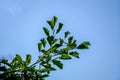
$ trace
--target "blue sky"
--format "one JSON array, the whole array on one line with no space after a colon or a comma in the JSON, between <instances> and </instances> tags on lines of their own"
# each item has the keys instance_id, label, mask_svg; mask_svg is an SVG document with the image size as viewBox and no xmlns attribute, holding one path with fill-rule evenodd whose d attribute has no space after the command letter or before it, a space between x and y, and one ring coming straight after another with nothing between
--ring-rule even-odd
<instances>
[{"instance_id":1,"label":"blue sky","mask_svg":"<svg viewBox=\"0 0 120 80\"><path fill-rule=\"evenodd\" d=\"M64 69L53 72L47 80L55 80L53 79L60 80L120 80L120 41L120 0L0 0L0 58L12 59L16 53L21 55L24 59L25 58L25 54L29 53L33 56L33 60L35 60L36 56L39 54L37 48L37 44L41 38L45 36L42 31L42 27L47 26L46 21L52 18L52 16L57 16L59 19L59 21L64 23L64 27L63 31L69 30L73 36L77 39L79 43L83 41L90 41L92 45L91 45L89 50L82 51L84 50L79 51L80 55L80 59L74 59L70 61L65 61L64 64Z\"/></svg>"}]
</instances>

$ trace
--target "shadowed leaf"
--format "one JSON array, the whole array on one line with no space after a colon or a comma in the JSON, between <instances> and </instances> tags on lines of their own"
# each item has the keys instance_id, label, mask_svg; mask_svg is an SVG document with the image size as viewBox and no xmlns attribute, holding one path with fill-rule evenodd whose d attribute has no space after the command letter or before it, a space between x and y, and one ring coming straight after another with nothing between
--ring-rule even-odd
<instances>
[{"instance_id":1,"label":"shadowed leaf","mask_svg":"<svg viewBox=\"0 0 120 80\"><path fill-rule=\"evenodd\" d=\"M64 37L66 38L70 33L68 30L67 32L63 33L66 35Z\"/></svg>"},{"instance_id":2,"label":"shadowed leaf","mask_svg":"<svg viewBox=\"0 0 120 80\"><path fill-rule=\"evenodd\" d=\"M63 63L62 65L61 61L59 61L55 59L51 61L54 62L52 63L61 69L63 68Z\"/></svg>"},{"instance_id":3,"label":"shadowed leaf","mask_svg":"<svg viewBox=\"0 0 120 80\"><path fill-rule=\"evenodd\" d=\"M43 29L45 33L49 38L50 35L49 30L45 27L43 27Z\"/></svg>"},{"instance_id":4,"label":"shadowed leaf","mask_svg":"<svg viewBox=\"0 0 120 80\"><path fill-rule=\"evenodd\" d=\"M7 70L5 66L0 66L0 71L6 71Z\"/></svg>"},{"instance_id":5,"label":"shadowed leaf","mask_svg":"<svg viewBox=\"0 0 120 80\"><path fill-rule=\"evenodd\" d=\"M71 37L69 37L68 40L69 45L71 45L73 41L73 36Z\"/></svg>"},{"instance_id":6,"label":"shadowed leaf","mask_svg":"<svg viewBox=\"0 0 120 80\"><path fill-rule=\"evenodd\" d=\"M62 22L61 24L60 22L56 33L59 33L63 26Z\"/></svg>"},{"instance_id":7,"label":"shadowed leaf","mask_svg":"<svg viewBox=\"0 0 120 80\"><path fill-rule=\"evenodd\" d=\"M51 28L53 30L57 21L57 17L55 16L53 16L52 20L48 20L47 22Z\"/></svg>"},{"instance_id":8,"label":"shadowed leaf","mask_svg":"<svg viewBox=\"0 0 120 80\"><path fill-rule=\"evenodd\" d=\"M49 36L47 39L48 42L50 46L53 44L54 36Z\"/></svg>"},{"instance_id":9,"label":"shadowed leaf","mask_svg":"<svg viewBox=\"0 0 120 80\"><path fill-rule=\"evenodd\" d=\"M38 47L39 53L41 51L42 47L42 43L38 43Z\"/></svg>"},{"instance_id":10,"label":"shadowed leaf","mask_svg":"<svg viewBox=\"0 0 120 80\"><path fill-rule=\"evenodd\" d=\"M77 58L79 58L79 53L75 51L76 52L70 52L69 54Z\"/></svg>"},{"instance_id":11,"label":"shadowed leaf","mask_svg":"<svg viewBox=\"0 0 120 80\"><path fill-rule=\"evenodd\" d=\"M43 37L40 41L42 42L44 49L45 47L47 42L46 41Z\"/></svg>"},{"instance_id":12,"label":"shadowed leaf","mask_svg":"<svg viewBox=\"0 0 120 80\"><path fill-rule=\"evenodd\" d=\"M88 49L89 47L87 46L90 46L90 42L84 42L78 46L77 49Z\"/></svg>"}]
</instances>

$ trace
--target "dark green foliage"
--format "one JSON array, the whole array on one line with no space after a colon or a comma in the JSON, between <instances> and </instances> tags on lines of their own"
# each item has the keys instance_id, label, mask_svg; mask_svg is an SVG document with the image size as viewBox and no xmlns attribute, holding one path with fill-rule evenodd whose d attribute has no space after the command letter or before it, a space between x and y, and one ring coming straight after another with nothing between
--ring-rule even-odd
<instances>
[{"instance_id":1,"label":"dark green foliage","mask_svg":"<svg viewBox=\"0 0 120 80\"><path fill-rule=\"evenodd\" d=\"M5 66L1 66L0 69L0 71L6 71L7 70Z\"/></svg>"},{"instance_id":2,"label":"dark green foliage","mask_svg":"<svg viewBox=\"0 0 120 80\"><path fill-rule=\"evenodd\" d=\"M39 53L41 51L42 47L42 43L38 43L38 47Z\"/></svg>"},{"instance_id":3,"label":"dark green foliage","mask_svg":"<svg viewBox=\"0 0 120 80\"><path fill-rule=\"evenodd\" d=\"M47 21L51 29L52 30L48 30L48 28L44 27L43 26L44 33L45 33L47 37L45 38L40 39L40 42L38 44L38 51L40 52L40 56L37 58L35 63L31 63L32 57L30 54L27 54L25 60L23 60L19 54L16 54L16 55L12 60L11 62L7 60L3 59L4 60L0 60L0 80L45 80L46 77L49 77L50 72L52 71L56 71L57 69L56 67L63 69L63 63L60 61L65 60L70 60L73 58L71 57L79 58L79 53L76 51L74 50L79 49L88 49L88 46L90 46L90 43L88 42L84 42L79 45L76 44L77 40L75 40L73 36L67 36L71 33L68 31L64 32L64 37L56 37L57 34L61 31L63 27L63 23L59 23L57 28L55 28L57 21L57 17L55 16L53 16L52 20Z\"/></svg>"},{"instance_id":4,"label":"dark green foliage","mask_svg":"<svg viewBox=\"0 0 120 80\"><path fill-rule=\"evenodd\" d=\"M60 59L67 60L71 59L71 57L67 54L62 54L60 58Z\"/></svg>"},{"instance_id":5,"label":"dark green foliage","mask_svg":"<svg viewBox=\"0 0 120 80\"><path fill-rule=\"evenodd\" d=\"M40 40L44 47L45 49L46 45L46 41L45 38L43 38Z\"/></svg>"},{"instance_id":6,"label":"dark green foliage","mask_svg":"<svg viewBox=\"0 0 120 80\"><path fill-rule=\"evenodd\" d=\"M69 37L68 39L68 43L69 45L72 44L73 40L73 37Z\"/></svg>"},{"instance_id":7,"label":"dark green foliage","mask_svg":"<svg viewBox=\"0 0 120 80\"><path fill-rule=\"evenodd\" d=\"M62 62L55 59L52 60L52 61L54 65L55 65L61 69L63 68L63 64L61 63Z\"/></svg>"},{"instance_id":8,"label":"dark green foliage","mask_svg":"<svg viewBox=\"0 0 120 80\"><path fill-rule=\"evenodd\" d=\"M62 22L61 24L60 22L56 33L59 33L63 26Z\"/></svg>"},{"instance_id":9,"label":"dark green foliage","mask_svg":"<svg viewBox=\"0 0 120 80\"><path fill-rule=\"evenodd\" d=\"M46 38L48 39L47 40L50 46L53 44L54 36L50 36Z\"/></svg>"},{"instance_id":10,"label":"dark green foliage","mask_svg":"<svg viewBox=\"0 0 120 80\"><path fill-rule=\"evenodd\" d=\"M90 46L90 42L84 42L80 44L77 48L78 49L88 49L89 47L87 46Z\"/></svg>"},{"instance_id":11,"label":"dark green foliage","mask_svg":"<svg viewBox=\"0 0 120 80\"><path fill-rule=\"evenodd\" d=\"M45 33L49 38L50 35L49 30L45 27L43 27L43 29Z\"/></svg>"},{"instance_id":12,"label":"dark green foliage","mask_svg":"<svg viewBox=\"0 0 120 80\"><path fill-rule=\"evenodd\" d=\"M55 16L53 16L52 20L48 20L47 22L50 26L52 30L53 30L57 21L57 17Z\"/></svg>"},{"instance_id":13,"label":"dark green foliage","mask_svg":"<svg viewBox=\"0 0 120 80\"><path fill-rule=\"evenodd\" d=\"M79 53L75 51L76 52L70 52L69 54L77 58L79 58Z\"/></svg>"},{"instance_id":14,"label":"dark green foliage","mask_svg":"<svg viewBox=\"0 0 120 80\"><path fill-rule=\"evenodd\" d=\"M64 33L66 35L64 37L66 38L70 33L71 32L67 31Z\"/></svg>"}]
</instances>

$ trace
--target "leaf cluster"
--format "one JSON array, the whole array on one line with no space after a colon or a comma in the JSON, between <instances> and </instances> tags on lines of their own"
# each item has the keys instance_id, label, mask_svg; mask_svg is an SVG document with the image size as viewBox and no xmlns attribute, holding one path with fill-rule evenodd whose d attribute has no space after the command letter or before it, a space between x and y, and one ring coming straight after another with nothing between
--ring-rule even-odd
<instances>
[{"instance_id":1,"label":"leaf cluster","mask_svg":"<svg viewBox=\"0 0 120 80\"><path fill-rule=\"evenodd\" d=\"M45 80L45 78L49 76L50 72L53 71L57 70L57 67L61 69L63 69L63 65L62 61L65 60L71 60L73 57L78 58L80 57L78 51L77 53L77 49L88 49L90 45L90 43L86 41L78 45L76 42L78 41L76 40L75 40L73 36L70 36L70 32L68 31L64 32L64 37L56 37L56 35L58 35L62 29L64 24L59 22L57 26L58 18L55 16L54 15L52 19L47 21L47 22L50 27L50 31L47 27L43 27L43 30L46 35L46 37L45 38L41 38L39 43L38 44L38 50L40 54L40 55L36 61L36 62L31 64L31 59L32 59L30 54L27 54L26 56L26 60L24 61L21 57L20 55L16 54L15 58L10 62L7 61L9 60L1 60L0 63L0 80L9 80L13 79L18 80ZM39 64L39 68L38 66Z\"/></svg>"}]
</instances>

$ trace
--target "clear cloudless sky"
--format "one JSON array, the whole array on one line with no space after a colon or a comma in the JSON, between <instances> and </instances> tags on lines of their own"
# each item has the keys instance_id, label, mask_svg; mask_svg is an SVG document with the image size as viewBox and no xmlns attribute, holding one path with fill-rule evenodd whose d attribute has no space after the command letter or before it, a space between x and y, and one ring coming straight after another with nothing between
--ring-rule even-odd
<instances>
[{"instance_id":1,"label":"clear cloudless sky","mask_svg":"<svg viewBox=\"0 0 120 80\"><path fill-rule=\"evenodd\" d=\"M52 16L57 16L59 19L59 21L64 23L63 31L69 30L74 37L78 40L78 43L81 43L83 41L90 41L91 45L89 50L81 50L79 51L80 55L80 59L74 59L70 61L64 61L64 68L63 70L59 70L51 73L50 77L47 78L47 80L120 80L120 0L0 0L0 58L3 58L11 60L15 55L15 54L19 54L24 58L25 58L25 54L29 53L34 56L33 57L33 61L36 59L39 54L38 50L37 49L37 44L41 38L45 36L43 33L42 27L47 26L46 21L52 18Z\"/></svg>"}]
</instances>

